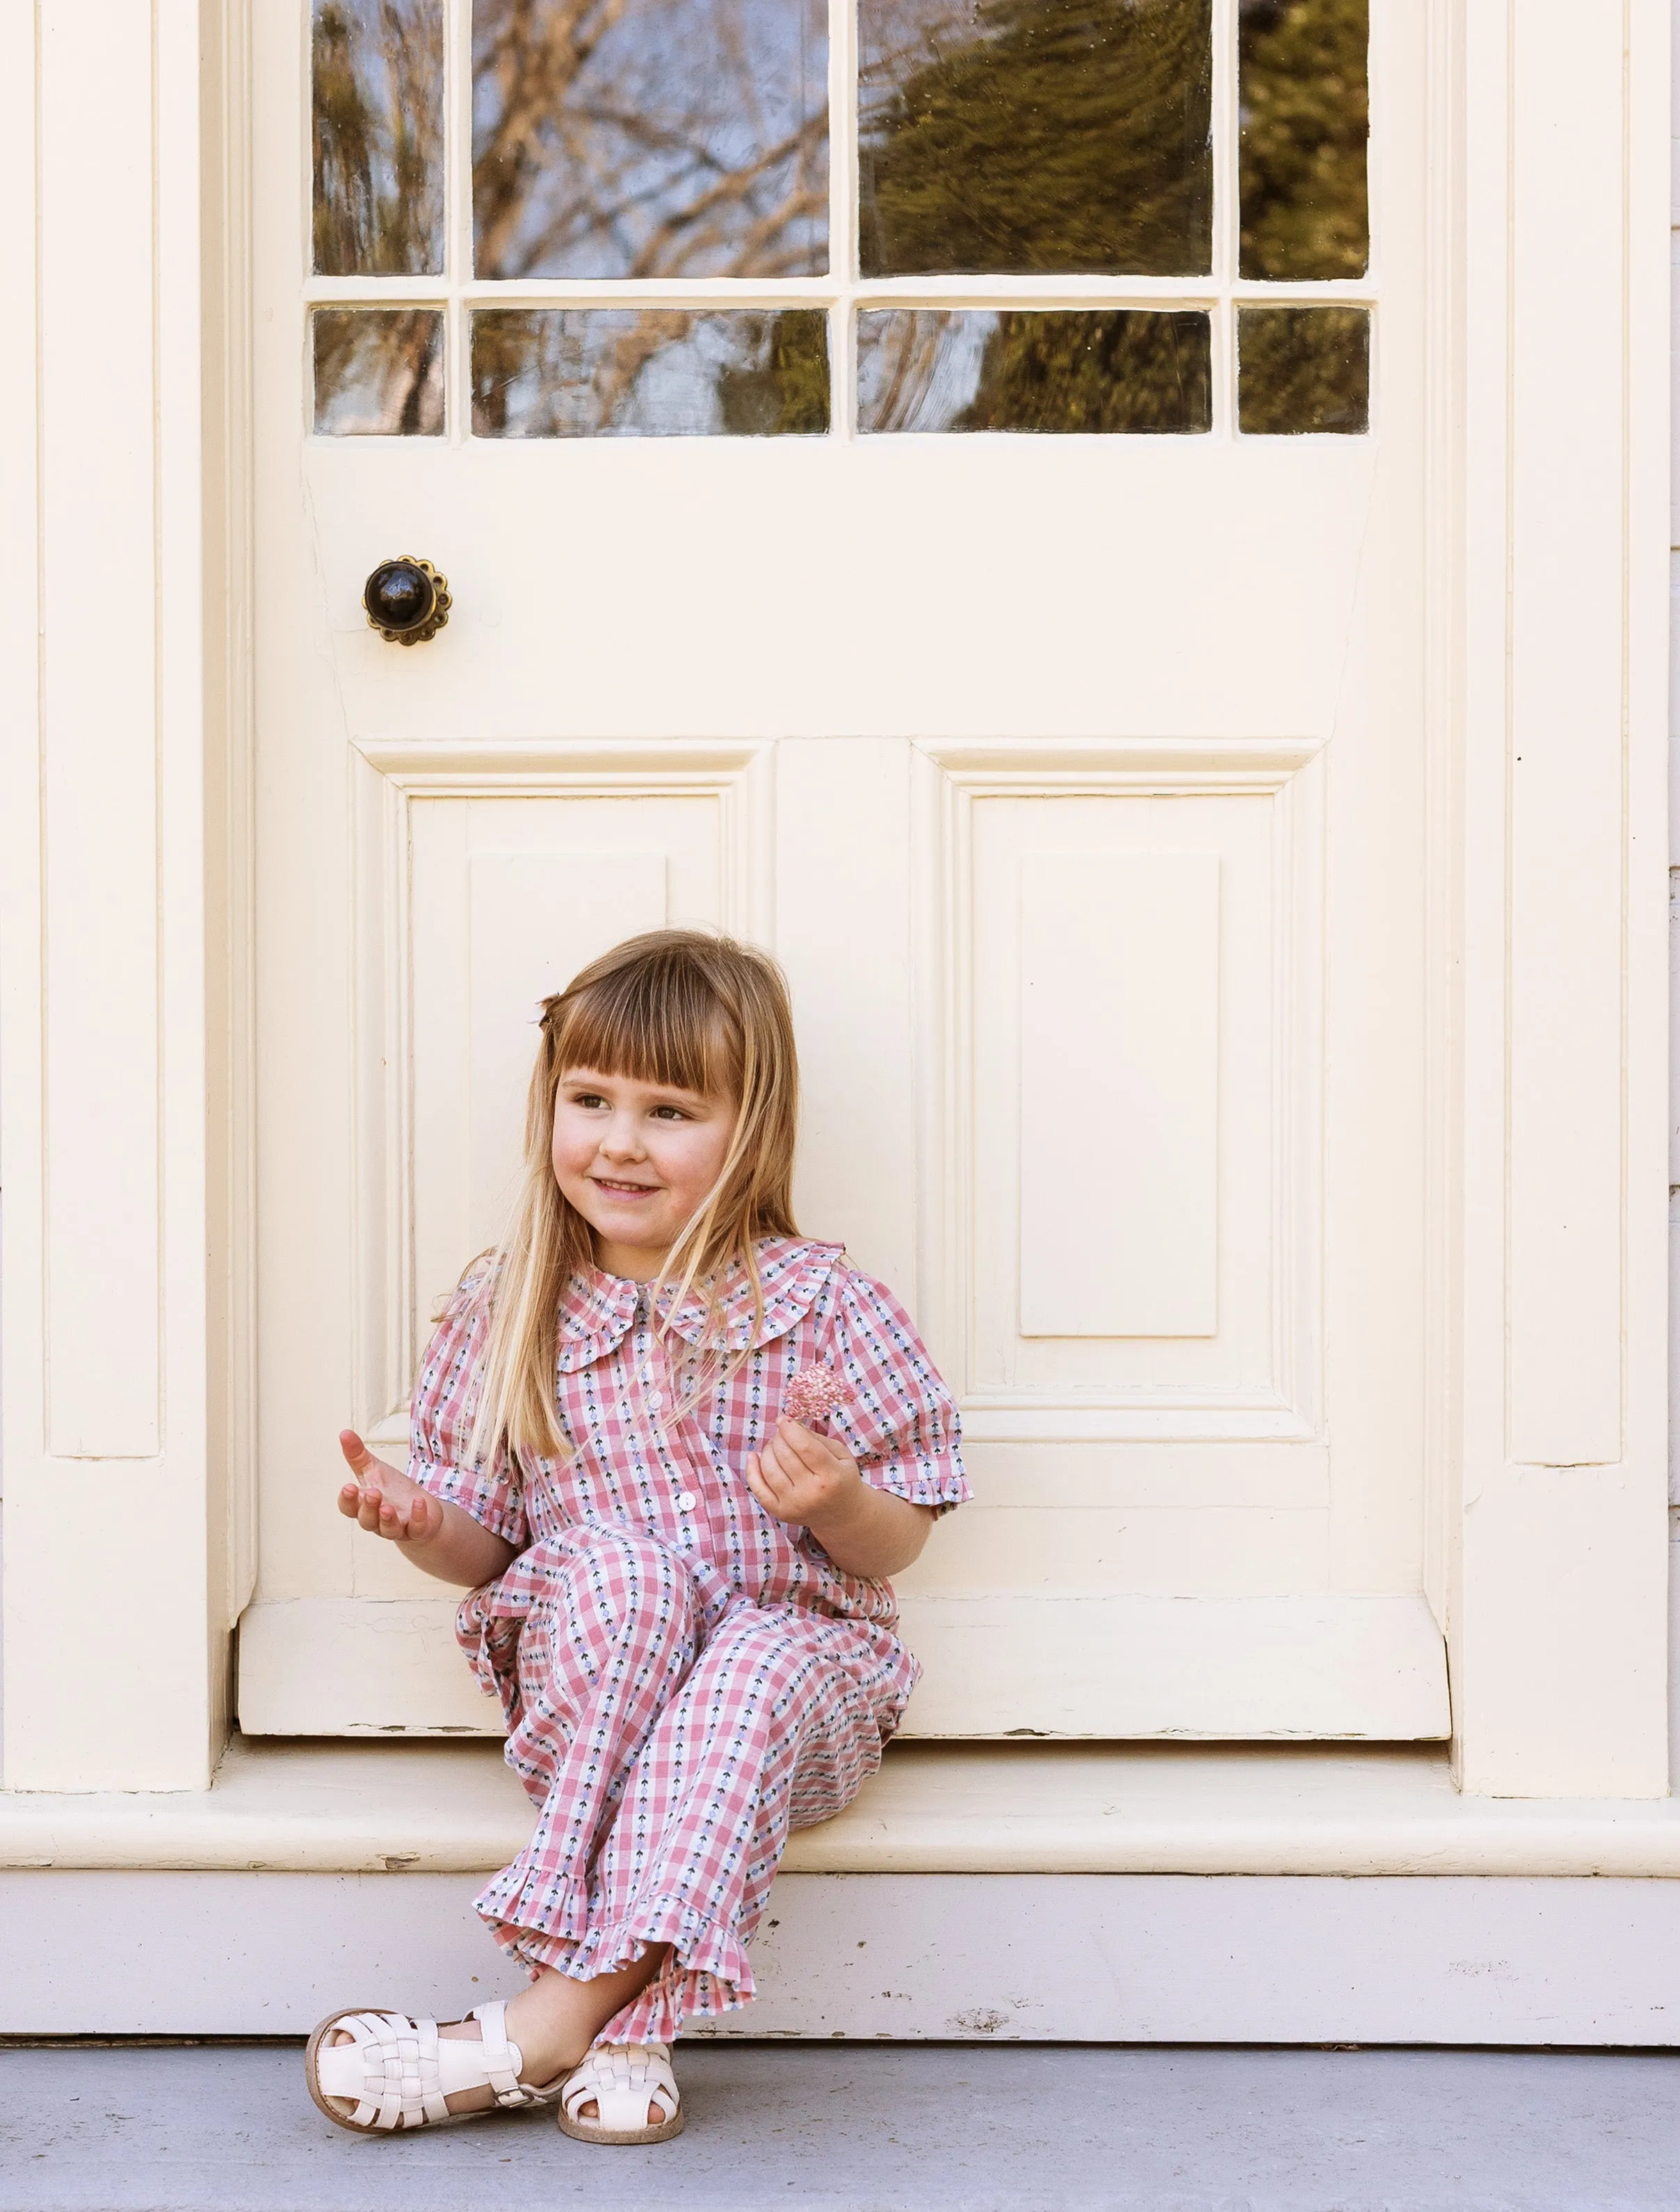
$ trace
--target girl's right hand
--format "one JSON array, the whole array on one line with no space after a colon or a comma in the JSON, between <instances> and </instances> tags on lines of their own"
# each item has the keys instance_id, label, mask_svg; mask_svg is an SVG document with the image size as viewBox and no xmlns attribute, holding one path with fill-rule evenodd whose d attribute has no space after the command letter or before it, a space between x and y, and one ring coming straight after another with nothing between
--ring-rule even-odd
<instances>
[{"instance_id":1,"label":"girl's right hand","mask_svg":"<svg viewBox=\"0 0 1680 2212\"><path fill-rule=\"evenodd\" d=\"M346 1429L338 1436L342 1452L357 1480L344 1485L338 1496L340 1513L356 1521L363 1530L416 1548L431 1541L441 1533L445 1520L441 1503L411 1480L405 1474L374 1456L357 1432Z\"/></svg>"}]
</instances>

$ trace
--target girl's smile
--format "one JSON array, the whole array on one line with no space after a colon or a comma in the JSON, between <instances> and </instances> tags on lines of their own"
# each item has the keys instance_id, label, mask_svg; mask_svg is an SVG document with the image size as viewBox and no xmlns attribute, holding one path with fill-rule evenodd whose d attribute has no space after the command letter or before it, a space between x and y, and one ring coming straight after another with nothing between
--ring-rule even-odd
<instances>
[{"instance_id":1,"label":"girl's smile","mask_svg":"<svg viewBox=\"0 0 1680 2212\"><path fill-rule=\"evenodd\" d=\"M598 1262L606 1271L633 1280L654 1278L673 1243L709 1194L723 1167L737 1114L734 1101L582 1067L564 1072L557 1088L551 1157L554 1175L563 1194L593 1231Z\"/></svg>"}]
</instances>

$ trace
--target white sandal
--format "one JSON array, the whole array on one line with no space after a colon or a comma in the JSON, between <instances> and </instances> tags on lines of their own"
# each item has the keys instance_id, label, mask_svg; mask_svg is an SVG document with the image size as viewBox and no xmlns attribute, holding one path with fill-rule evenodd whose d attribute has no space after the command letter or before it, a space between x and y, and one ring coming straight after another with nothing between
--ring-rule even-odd
<instances>
[{"instance_id":1,"label":"white sandal","mask_svg":"<svg viewBox=\"0 0 1680 2212\"><path fill-rule=\"evenodd\" d=\"M481 2112L451 2112L444 2100L460 2092L490 2087L496 2101L487 2111L554 2102L561 2094L561 2083L540 2090L520 2081L523 2055L507 2037L504 2002L476 2007L468 2016L479 2021L482 2040L440 2038L437 2021L392 2012L350 2009L332 2014L313 2030L305 2052L306 2077L312 2098L328 2118L353 2131L407 2130L484 2116ZM329 2039L342 2029L351 2041L335 2045Z\"/></svg>"},{"instance_id":2,"label":"white sandal","mask_svg":"<svg viewBox=\"0 0 1680 2212\"><path fill-rule=\"evenodd\" d=\"M666 2141L681 2132L685 2121L679 2092L671 2068L669 2045L601 2044L593 2046L562 2086L557 2118L561 2130L575 2139L612 2145L638 2145ZM593 2120L579 2117L581 2106L593 2100L599 2116ZM646 2116L651 2106L664 2114L658 2124L649 2126Z\"/></svg>"}]
</instances>

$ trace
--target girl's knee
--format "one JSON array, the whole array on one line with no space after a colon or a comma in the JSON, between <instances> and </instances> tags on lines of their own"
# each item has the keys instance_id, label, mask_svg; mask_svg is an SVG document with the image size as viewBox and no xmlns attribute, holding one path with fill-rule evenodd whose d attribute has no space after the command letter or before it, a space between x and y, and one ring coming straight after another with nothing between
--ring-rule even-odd
<instances>
[{"instance_id":1,"label":"girl's knee","mask_svg":"<svg viewBox=\"0 0 1680 2212\"><path fill-rule=\"evenodd\" d=\"M662 1639L671 1634L689 1635L698 1618L698 1597L691 1568L679 1554L651 1534L626 1528L593 1527L570 1531L569 1540L574 1571L587 1586L595 1610L625 1632Z\"/></svg>"}]
</instances>

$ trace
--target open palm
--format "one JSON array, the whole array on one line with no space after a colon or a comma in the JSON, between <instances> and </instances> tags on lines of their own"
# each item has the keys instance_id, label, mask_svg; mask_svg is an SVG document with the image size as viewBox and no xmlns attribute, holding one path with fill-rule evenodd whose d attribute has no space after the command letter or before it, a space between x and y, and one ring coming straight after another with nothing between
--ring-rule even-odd
<instances>
[{"instance_id":1,"label":"open palm","mask_svg":"<svg viewBox=\"0 0 1680 2212\"><path fill-rule=\"evenodd\" d=\"M375 1457L358 1433L348 1428L338 1436L342 1452L356 1479L341 1488L338 1502L341 1514L356 1520L363 1530L400 1543L429 1541L441 1531L444 1519L441 1504L401 1471Z\"/></svg>"}]
</instances>

